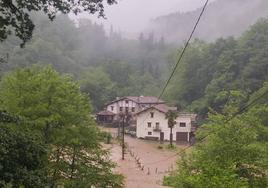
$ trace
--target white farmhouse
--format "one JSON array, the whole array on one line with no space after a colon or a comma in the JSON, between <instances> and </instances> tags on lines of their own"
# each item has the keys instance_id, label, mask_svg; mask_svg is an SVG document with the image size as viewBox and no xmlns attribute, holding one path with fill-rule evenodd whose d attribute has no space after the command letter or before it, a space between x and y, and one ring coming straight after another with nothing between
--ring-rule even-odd
<instances>
[{"instance_id":1,"label":"white farmhouse","mask_svg":"<svg viewBox=\"0 0 268 188\"><path fill-rule=\"evenodd\" d=\"M137 123L136 126L136 134L137 138L152 139L163 141L168 141L170 138L170 129L168 126L168 121L166 118L166 113L170 110L177 110L173 107L169 107L163 103L158 105L152 106L141 111L136 114ZM178 117L176 119L176 124L173 129L173 140L179 142L190 142L190 140L193 135L194 128L193 123L196 118L196 114L178 113Z\"/></svg>"},{"instance_id":2,"label":"white farmhouse","mask_svg":"<svg viewBox=\"0 0 268 188\"><path fill-rule=\"evenodd\" d=\"M97 116L97 120L101 123L110 123L119 120L119 114L127 112L132 114L136 114L136 113L154 105L160 104L164 104L165 102L161 100L160 99L159 101L157 97L147 96L129 96L125 97L119 98L107 104L106 103L105 110L98 113Z\"/></svg>"}]
</instances>

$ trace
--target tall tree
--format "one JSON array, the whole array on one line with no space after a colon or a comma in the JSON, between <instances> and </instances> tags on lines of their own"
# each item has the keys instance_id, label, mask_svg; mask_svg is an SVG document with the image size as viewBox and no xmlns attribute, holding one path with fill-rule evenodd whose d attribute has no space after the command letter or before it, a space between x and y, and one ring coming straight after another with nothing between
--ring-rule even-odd
<instances>
[{"instance_id":1,"label":"tall tree","mask_svg":"<svg viewBox=\"0 0 268 188\"><path fill-rule=\"evenodd\" d=\"M170 146L172 146L173 142L173 133L172 131L176 123L176 119L178 116L177 112L175 111L169 110L166 114L166 118L168 121L168 126L170 129Z\"/></svg>"},{"instance_id":2,"label":"tall tree","mask_svg":"<svg viewBox=\"0 0 268 188\"><path fill-rule=\"evenodd\" d=\"M78 84L72 81L71 76L62 76L50 67L45 67L33 66L33 67L18 70L5 76L0 84L0 108L21 118L29 123L28 129L41 135L42 140L49 148L48 160L49 162L48 166L49 170L48 175L50 186L63 185L67 187L89 187L91 186L104 187L110 186L115 187L122 187L122 177L112 172L114 165L108 157L108 152L101 147L100 140L99 131L90 115L91 112L89 100L85 95L80 92L80 88Z\"/></svg>"}]
</instances>

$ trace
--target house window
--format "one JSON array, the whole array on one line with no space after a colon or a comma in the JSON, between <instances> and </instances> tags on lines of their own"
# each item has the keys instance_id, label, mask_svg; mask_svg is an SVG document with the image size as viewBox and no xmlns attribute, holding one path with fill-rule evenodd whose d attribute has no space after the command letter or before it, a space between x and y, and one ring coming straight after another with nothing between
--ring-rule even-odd
<instances>
[{"instance_id":1,"label":"house window","mask_svg":"<svg viewBox=\"0 0 268 188\"><path fill-rule=\"evenodd\" d=\"M120 107L120 112L124 111L123 110L123 107Z\"/></svg>"},{"instance_id":2,"label":"house window","mask_svg":"<svg viewBox=\"0 0 268 188\"><path fill-rule=\"evenodd\" d=\"M135 112L135 107L132 107L132 112Z\"/></svg>"},{"instance_id":3,"label":"house window","mask_svg":"<svg viewBox=\"0 0 268 188\"><path fill-rule=\"evenodd\" d=\"M151 129L152 124L153 123L149 122L147 124L149 129L150 127Z\"/></svg>"},{"instance_id":4,"label":"house window","mask_svg":"<svg viewBox=\"0 0 268 188\"><path fill-rule=\"evenodd\" d=\"M151 112L150 114L152 119L154 116L154 112Z\"/></svg>"},{"instance_id":5,"label":"house window","mask_svg":"<svg viewBox=\"0 0 268 188\"><path fill-rule=\"evenodd\" d=\"M127 100L124 102L127 104L130 102Z\"/></svg>"},{"instance_id":6,"label":"house window","mask_svg":"<svg viewBox=\"0 0 268 188\"><path fill-rule=\"evenodd\" d=\"M127 107L125 109L127 113L129 110L129 108Z\"/></svg>"},{"instance_id":7,"label":"house window","mask_svg":"<svg viewBox=\"0 0 268 188\"><path fill-rule=\"evenodd\" d=\"M159 122L156 122L156 129L159 129L159 124L160 126Z\"/></svg>"},{"instance_id":8,"label":"house window","mask_svg":"<svg viewBox=\"0 0 268 188\"><path fill-rule=\"evenodd\" d=\"M152 132L148 132L148 135L152 135Z\"/></svg>"},{"instance_id":9,"label":"house window","mask_svg":"<svg viewBox=\"0 0 268 188\"><path fill-rule=\"evenodd\" d=\"M179 126L182 127L186 127L186 123L184 122L180 122Z\"/></svg>"},{"instance_id":10,"label":"house window","mask_svg":"<svg viewBox=\"0 0 268 188\"><path fill-rule=\"evenodd\" d=\"M115 110L114 109L114 106L111 106L111 111Z\"/></svg>"}]
</instances>

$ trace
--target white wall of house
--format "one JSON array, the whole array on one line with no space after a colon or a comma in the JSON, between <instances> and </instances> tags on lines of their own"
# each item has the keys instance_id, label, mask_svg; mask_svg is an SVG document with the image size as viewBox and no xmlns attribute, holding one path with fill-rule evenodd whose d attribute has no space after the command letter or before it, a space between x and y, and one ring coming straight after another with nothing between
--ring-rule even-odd
<instances>
[{"instance_id":1,"label":"white wall of house","mask_svg":"<svg viewBox=\"0 0 268 188\"><path fill-rule=\"evenodd\" d=\"M113 104L109 104L106 108L106 110L112 112L116 114L118 111L118 107L117 103L111 103Z\"/></svg>"},{"instance_id":2,"label":"white wall of house","mask_svg":"<svg viewBox=\"0 0 268 188\"><path fill-rule=\"evenodd\" d=\"M136 116L137 120L137 130L136 134L138 138L155 137L157 137L160 141L160 132L164 132L164 140L169 140L170 134L170 128L168 128L168 122L166 118L164 113L159 111L155 109L151 109L141 113ZM191 116L189 115L182 115L184 116L179 116L176 120L177 124L174 126L173 131L173 140L176 141L176 133L178 132L187 134L187 140L188 142L190 138L191 126ZM162 131L155 131L157 124L159 124L159 129ZM179 123L183 123L182 125L184 126L185 124L185 128L180 126L182 124ZM151 113L154 113L153 117L151 117ZM151 127L147 125L149 124L147 123L151 123Z\"/></svg>"},{"instance_id":3,"label":"white wall of house","mask_svg":"<svg viewBox=\"0 0 268 188\"><path fill-rule=\"evenodd\" d=\"M165 120L165 115L154 109L153 109L145 112L141 113L136 116L137 120L137 127L136 134L138 138L144 138L148 136L156 137L160 137L160 132L155 132L154 130L156 127L156 123L159 123L159 128L163 130L164 126L167 122L166 118ZM150 112L154 113L154 117L152 119L151 116ZM148 123L151 123L151 127L148 127ZM153 135L149 135L148 132L151 132L152 134Z\"/></svg>"},{"instance_id":4,"label":"white wall of house","mask_svg":"<svg viewBox=\"0 0 268 188\"><path fill-rule=\"evenodd\" d=\"M124 99L117 101L108 105L106 108L107 110L116 114L119 114L120 112L120 106L125 113L125 111L127 107L129 112L133 112L132 109L133 108L134 108L134 112L137 112L138 110L138 104L135 102L130 100Z\"/></svg>"}]
</instances>

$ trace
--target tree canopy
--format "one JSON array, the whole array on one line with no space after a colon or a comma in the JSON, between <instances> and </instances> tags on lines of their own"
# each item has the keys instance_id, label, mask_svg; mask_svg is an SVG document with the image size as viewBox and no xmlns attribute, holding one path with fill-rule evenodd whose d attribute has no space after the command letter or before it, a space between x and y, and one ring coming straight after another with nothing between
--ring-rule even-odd
<instances>
[{"instance_id":1,"label":"tree canopy","mask_svg":"<svg viewBox=\"0 0 268 188\"><path fill-rule=\"evenodd\" d=\"M215 42L211 43L206 43L196 39L190 46L184 58L177 71L177 73L169 87L166 96L166 100L177 102L181 106L187 107L188 110L194 111L200 114L207 114L209 107L218 112L221 112L231 94L230 90L239 90L245 97L245 103L250 95L262 87L263 83L268 80L267 52L268 35L267 31L268 27L268 19L261 19L239 38L235 39L231 37L226 39L219 39Z\"/></svg>"},{"instance_id":2,"label":"tree canopy","mask_svg":"<svg viewBox=\"0 0 268 188\"><path fill-rule=\"evenodd\" d=\"M66 187L85 187L90 186L105 187L109 186L116 187L122 187L122 176L114 173L112 170L115 166L108 157L109 152L103 149L100 143L102 139L99 131L90 115L91 111L89 99L85 95L81 93L79 85L73 81L71 77L67 75L61 75L50 67L33 66L29 68L20 69L4 76L0 84L0 109L8 114L2 114L2 116L10 114L16 116L20 119L11 125L12 131L4 127L9 123L7 118L3 118L2 137L1 143L5 144L3 148L1 164L6 169L13 169L13 171L5 171L10 173L9 177L5 176L2 180L6 183L10 183L16 185L20 184L26 187L36 187L34 183L28 186L28 178L42 179L43 175L46 181L40 187L62 185ZM26 161L32 157L36 157L36 166L32 166L33 170L44 173L37 173L36 177L31 175L31 168L26 166L32 164ZM28 176L16 177L20 173L19 169L25 169L21 173L28 174ZM10 150L20 144L25 144L25 146L21 146L21 150ZM38 135L39 139L35 139L34 135ZM24 162L19 160L26 158ZM25 139L22 138L25 133ZM17 155L13 154L18 151ZM42 149L43 145L46 149ZM9 151L5 153L4 150ZM45 162L45 165L41 165ZM10 159L10 161L5 160Z\"/></svg>"},{"instance_id":3,"label":"tree canopy","mask_svg":"<svg viewBox=\"0 0 268 188\"><path fill-rule=\"evenodd\" d=\"M267 168L268 162L268 154L267 150L268 144L267 133L268 129L267 125L267 96L260 101L246 112L237 116L232 116L238 111L237 100L241 98L237 96L233 96L235 100L231 99L225 107L225 115L217 114L211 114L208 123L202 126L198 133L199 144L195 147L191 153L183 155L182 159L178 163L178 169L168 177L165 177L165 184L173 187L182 188L187 188L191 187L196 188L210 187L235 188L241 187L250 188L262 188L268 186ZM252 99L256 98L263 90L268 91L267 84L262 89L252 96ZM225 121L233 117L230 121Z\"/></svg>"},{"instance_id":4,"label":"tree canopy","mask_svg":"<svg viewBox=\"0 0 268 188\"><path fill-rule=\"evenodd\" d=\"M165 43L163 38L158 40L153 34L141 34L138 40L124 39L121 34L111 29L109 35L106 34L102 25L95 24L88 20L79 20L79 28L65 15L59 15L52 24L43 16L35 14L34 19L36 23L35 35L23 50L18 47L16 39L11 38L0 45L2 56L8 53L12 54L9 58L9 63L1 65L3 71L11 70L18 66L21 67L35 63L42 64L51 64L57 71L74 74L76 79L81 79L82 89L91 95L94 111L100 110L106 102L117 96L132 95L157 95L177 59L178 50L171 45ZM267 47L267 19L261 19L241 36L236 38L231 37L224 39L222 38L210 43L198 40L193 41L189 47L164 97L167 102L175 104L189 111L193 111L205 116L210 108L219 112L222 110L231 90L240 90L245 96L245 103L251 93L259 89L267 78L267 56L265 52ZM103 91L103 95L100 100L93 92L94 88ZM106 83L98 83L97 79L101 74ZM91 75L86 77L88 69ZM100 75L92 74L96 70ZM86 82L92 82L86 86Z\"/></svg>"},{"instance_id":5,"label":"tree canopy","mask_svg":"<svg viewBox=\"0 0 268 188\"><path fill-rule=\"evenodd\" d=\"M93 14L97 12L100 16L104 17L104 5L103 0L86 0L68 1L46 0L32 0L28 1L24 0L18 0L14 1L6 0L0 0L0 41L4 40L12 33L14 34L22 40L22 46L32 37L32 33L34 29L34 24L31 18L30 12L42 11L48 16L50 20L53 20L56 16L58 12L62 13L67 14L71 12L77 15L79 13L83 12L87 12ZM115 3L115 0L107 0L106 2L111 5Z\"/></svg>"}]
</instances>

